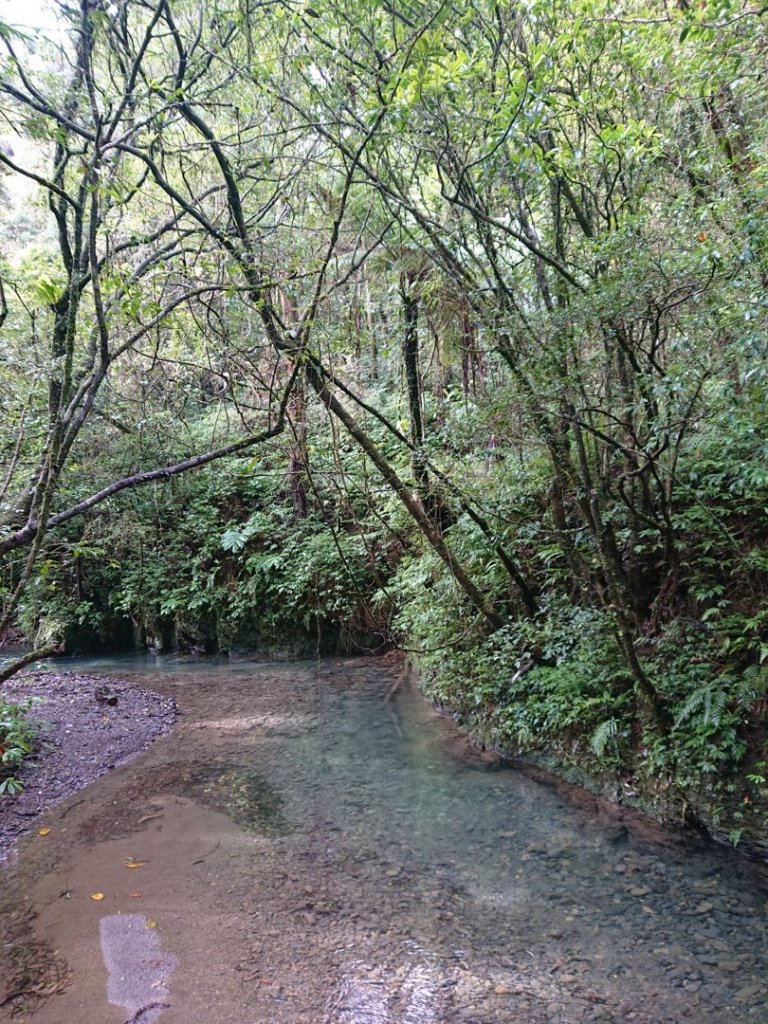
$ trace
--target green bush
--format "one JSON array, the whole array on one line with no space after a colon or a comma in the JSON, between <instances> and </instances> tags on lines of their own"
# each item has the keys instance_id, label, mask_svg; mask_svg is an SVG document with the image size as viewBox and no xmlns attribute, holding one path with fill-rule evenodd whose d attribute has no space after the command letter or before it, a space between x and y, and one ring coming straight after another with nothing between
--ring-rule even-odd
<instances>
[{"instance_id":1,"label":"green bush","mask_svg":"<svg viewBox=\"0 0 768 1024\"><path fill-rule=\"evenodd\" d=\"M20 792L23 786L16 774L21 761L33 751L38 728L29 721L27 716L31 707L40 701L33 699L24 701L14 703L0 700L0 795L10 795Z\"/></svg>"}]
</instances>

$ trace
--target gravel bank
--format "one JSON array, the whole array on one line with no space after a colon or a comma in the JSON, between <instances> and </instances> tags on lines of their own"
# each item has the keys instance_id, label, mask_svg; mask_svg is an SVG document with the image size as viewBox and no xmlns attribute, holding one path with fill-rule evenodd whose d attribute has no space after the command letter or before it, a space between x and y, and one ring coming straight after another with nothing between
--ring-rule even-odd
<instances>
[{"instance_id":1,"label":"gravel bank","mask_svg":"<svg viewBox=\"0 0 768 1024\"><path fill-rule=\"evenodd\" d=\"M176 719L176 706L173 700L130 683L109 677L33 671L21 675L3 687L1 696L7 701L19 701L29 697L40 697L45 702L32 710L31 716L40 723L38 748L22 767L20 777L25 784L24 792L13 796L0 796L0 852L9 847L15 839L31 829L46 810L58 804L100 776L146 749L156 738L169 732Z\"/></svg>"}]
</instances>

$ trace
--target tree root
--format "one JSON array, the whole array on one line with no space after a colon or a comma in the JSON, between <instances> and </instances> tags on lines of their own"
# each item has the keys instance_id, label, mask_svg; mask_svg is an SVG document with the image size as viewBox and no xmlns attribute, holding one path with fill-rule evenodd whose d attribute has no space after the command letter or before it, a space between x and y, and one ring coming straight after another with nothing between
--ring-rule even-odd
<instances>
[{"instance_id":1,"label":"tree root","mask_svg":"<svg viewBox=\"0 0 768 1024\"><path fill-rule=\"evenodd\" d=\"M155 1001L144 1005L135 1011L131 1018L128 1019L124 1024L139 1024L141 1017L146 1013L154 1009L169 1009L171 1004L161 1001Z\"/></svg>"},{"instance_id":2,"label":"tree root","mask_svg":"<svg viewBox=\"0 0 768 1024\"><path fill-rule=\"evenodd\" d=\"M399 690L409 671L409 667L406 665L398 676L385 697L384 702L386 704L392 699Z\"/></svg>"}]
</instances>

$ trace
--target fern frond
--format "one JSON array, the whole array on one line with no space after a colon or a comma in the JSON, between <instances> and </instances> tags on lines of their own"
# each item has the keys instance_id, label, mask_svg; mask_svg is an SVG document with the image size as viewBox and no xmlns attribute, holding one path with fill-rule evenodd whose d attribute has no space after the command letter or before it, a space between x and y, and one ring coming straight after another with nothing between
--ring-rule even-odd
<instances>
[{"instance_id":1,"label":"fern frond","mask_svg":"<svg viewBox=\"0 0 768 1024\"><path fill-rule=\"evenodd\" d=\"M616 736L618 729L618 722L614 719L608 719L600 724L593 734L590 743L591 748L595 754L599 757L603 756L608 745Z\"/></svg>"},{"instance_id":2,"label":"fern frond","mask_svg":"<svg viewBox=\"0 0 768 1024\"><path fill-rule=\"evenodd\" d=\"M677 714L677 721L681 722L695 718L705 725L719 725L723 719L727 704L727 694L722 690L716 690L711 683L693 691L688 697Z\"/></svg>"}]
</instances>

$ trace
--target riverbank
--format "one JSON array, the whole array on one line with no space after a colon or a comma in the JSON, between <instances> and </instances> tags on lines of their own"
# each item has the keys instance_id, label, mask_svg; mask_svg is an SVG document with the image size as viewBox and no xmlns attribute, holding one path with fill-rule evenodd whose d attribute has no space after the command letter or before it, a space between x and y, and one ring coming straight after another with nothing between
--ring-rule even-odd
<instances>
[{"instance_id":1,"label":"riverbank","mask_svg":"<svg viewBox=\"0 0 768 1024\"><path fill-rule=\"evenodd\" d=\"M671 779L654 778L630 763L615 771L600 771L587 751L577 744L568 749L555 743L541 748L518 750L479 713L465 715L446 706L438 705L445 714L451 716L478 748L491 750L507 763L536 780L568 794L570 799L580 792L580 800L589 802L590 795L608 819L631 820L650 835L677 834L727 847L755 862L768 866L768 788L758 781L751 782L747 790L737 780L701 780L701 786L676 787Z\"/></svg>"},{"instance_id":2,"label":"riverbank","mask_svg":"<svg viewBox=\"0 0 768 1024\"><path fill-rule=\"evenodd\" d=\"M4 686L1 696L12 703L38 697L42 702L30 710L30 718L39 723L37 750L20 765L17 775L24 784L22 793L0 797L0 855L17 838L40 824L42 815L120 764L124 764L150 746L154 740L170 731L177 717L175 700L120 679L67 672L28 671Z\"/></svg>"}]
</instances>

